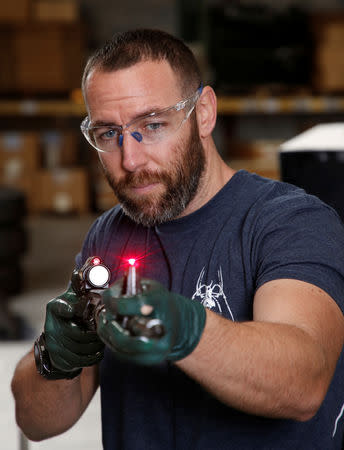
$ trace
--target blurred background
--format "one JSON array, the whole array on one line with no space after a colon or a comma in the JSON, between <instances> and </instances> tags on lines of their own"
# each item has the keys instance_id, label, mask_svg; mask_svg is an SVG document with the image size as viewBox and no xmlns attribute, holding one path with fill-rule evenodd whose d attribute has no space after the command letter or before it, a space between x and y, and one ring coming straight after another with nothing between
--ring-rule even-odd
<instances>
[{"instance_id":1,"label":"blurred background","mask_svg":"<svg viewBox=\"0 0 344 450\"><path fill-rule=\"evenodd\" d=\"M76 255L88 228L98 214L114 205L116 201L99 168L96 152L89 147L79 132L79 125L85 113L80 87L82 68L89 54L114 33L137 27L160 28L181 38L193 49L202 70L204 82L213 85L218 97L218 121L214 136L218 148L225 161L236 169L244 169L275 179L288 179L288 174L282 174L280 152L282 144L301 133L319 124L341 124L344 120L344 0L240 0L128 0L121 2L114 0L13 0L0 3L0 340L0 449L101 449L99 402L98 395L75 428L64 435L42 443L27 443L15 426L13 405L9 384L16 363L42 329L47 301L63 291L69 280ZM331 183L333 193L341 189L343 156L339 151L337 157L329 156L326 149L316 157L339 173L338 184ZM313 159L301 174L300 186L315 163Z\"/></svg>"}]
</instances>

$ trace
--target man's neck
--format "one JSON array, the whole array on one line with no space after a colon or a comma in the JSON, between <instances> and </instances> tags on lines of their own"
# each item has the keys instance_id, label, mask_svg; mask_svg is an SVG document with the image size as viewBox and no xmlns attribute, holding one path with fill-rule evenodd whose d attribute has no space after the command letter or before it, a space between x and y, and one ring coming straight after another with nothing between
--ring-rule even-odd
<instances>
[{"instance_id":1,"label":"man's neck","mask_svg":"<svg viewBox=\"0 0 344 450\"><path fill-rule=\"evenodd\" d=\"M228 166L219 155L213 142L211 148L206 149L206 164L204 172L202 175L197 192L193 200L188 205L179 217L182 217L190 214L199 209L212 199L227 183L232 177L237 172Z\"/></svg>"}]
</instances>

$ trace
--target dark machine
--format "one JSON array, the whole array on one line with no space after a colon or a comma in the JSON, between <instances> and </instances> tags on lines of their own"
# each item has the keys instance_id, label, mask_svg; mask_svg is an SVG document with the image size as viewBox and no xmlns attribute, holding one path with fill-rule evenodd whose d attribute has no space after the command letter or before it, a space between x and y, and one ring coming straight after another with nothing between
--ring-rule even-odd
<instances>
[{"instance_id":1,"label":"dark machine","mask_svg":"<svg viewBox=\"0 0 344 450\"><path fill-rule=\"evenodd\" d=\"M280 148L280 156L281 180L293 184L302 188L309 194L315 195L335 209L344 221L344 179L343 175L344 171L344 123L330 123L328 124L320 124L304 132L283 144Z\"/></svg>"}]
</instances>

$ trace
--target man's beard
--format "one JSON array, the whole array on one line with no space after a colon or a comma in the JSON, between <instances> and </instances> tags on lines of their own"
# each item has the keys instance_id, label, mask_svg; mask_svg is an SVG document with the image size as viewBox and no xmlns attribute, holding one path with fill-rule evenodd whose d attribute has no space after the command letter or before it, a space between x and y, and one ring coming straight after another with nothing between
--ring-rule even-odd
<instances>
[{"instance_id":1,"label":"man's beard","mask_svg":"<svg viewBox=\"0 0 344 450\"><path fill-rule=\"evenodd\" d=\"M124 212L135 222L147 226L154 226L171 220L181 215L181 214L196 194L198 189L200 180L205 168L205 156L203 147L198 132L197 122L195 117L190 117L191 127L189 138L185 144L178 144L171 150L171 154L175 156L176 159L170 163L168 169L157 172L152 172L147 170L143 170L137 173L128 173L123 179L116 181L110 172L104 167L104 173L110 185L118 199ZM164 192L155 193L145 196L133 198L129 195L127 189L128 187L153 184L154 183L160 183L165 186Z\"/></svg>"}]
</instances>

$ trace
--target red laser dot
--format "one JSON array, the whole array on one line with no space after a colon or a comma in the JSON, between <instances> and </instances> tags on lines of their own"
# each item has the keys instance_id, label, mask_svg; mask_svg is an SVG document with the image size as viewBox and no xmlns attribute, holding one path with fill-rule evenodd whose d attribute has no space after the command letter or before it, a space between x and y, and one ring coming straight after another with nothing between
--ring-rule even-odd
<instances>
[{"instance_id":1,"label":"red laser dot","mask_svg":"<svg viewBox=\"0 0 344 450\"><path fill-rule=\"evenodd\" d=\"M132 258L131 257L128 261L128 263L132 266L134 266L136 262L136 259Z\"/></svg>"},{"instance_id":2,"label":"red laser dot","mask_svg":"<svg viewBox=\"0 0 344 450\"><path fill-rule=\"evenodd\" d=\"M99 265L101 262L100 258L96 257L94 259L93 257L92 264L95 265Z\"/></svg>"}]
</instances>

